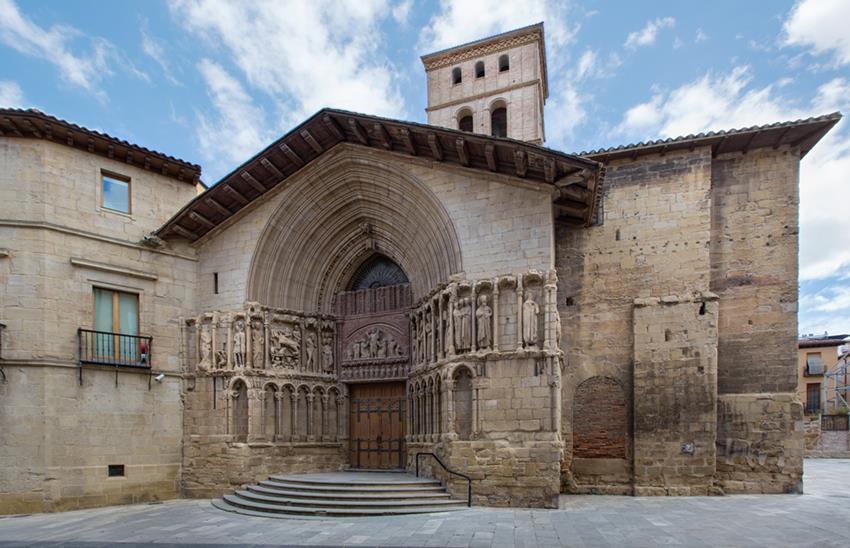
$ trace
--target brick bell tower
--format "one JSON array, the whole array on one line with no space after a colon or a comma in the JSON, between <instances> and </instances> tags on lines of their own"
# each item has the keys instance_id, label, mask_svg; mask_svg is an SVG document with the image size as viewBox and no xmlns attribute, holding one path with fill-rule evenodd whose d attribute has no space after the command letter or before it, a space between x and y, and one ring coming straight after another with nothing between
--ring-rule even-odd
<instances>
[{"instance_id":1,"label":"brick bell tower","mask_svg":"<svg viewBox=\"0 0 850 548\"><path fill-rule=\"evenodd\" d=\"M482 134L511 138L542 145L545 141L544 120L544 107L548 94L543 22L422 56L427 78L427 118L429 124Z\"/></svg>"}]
</instances>

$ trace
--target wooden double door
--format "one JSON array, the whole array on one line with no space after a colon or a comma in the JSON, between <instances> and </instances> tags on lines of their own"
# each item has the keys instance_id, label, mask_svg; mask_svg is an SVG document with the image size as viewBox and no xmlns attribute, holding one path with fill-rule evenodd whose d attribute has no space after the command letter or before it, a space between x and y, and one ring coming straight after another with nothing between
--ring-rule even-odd
<instances>
[{"instance_id":1,"label":"wooden double door","mask_svg":"<svg viewBox=\"0 0 850 548\"><path fill-rule=\"evenodd\" d=\"M405 382L381 382L366 384L349 384L350 403L349 424L350 442L350 464L352 468L373 469L403 469L406 461L405 430L406 407Z\"/></svg>"}]
</instances>

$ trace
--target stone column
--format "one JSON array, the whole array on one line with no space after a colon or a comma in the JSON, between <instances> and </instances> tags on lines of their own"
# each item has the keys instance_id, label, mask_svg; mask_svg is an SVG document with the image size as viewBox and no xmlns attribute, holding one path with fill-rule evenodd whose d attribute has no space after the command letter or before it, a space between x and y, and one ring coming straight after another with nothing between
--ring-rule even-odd
<instances>
[{"instance_id":1,"label":"stone column","mask_svg":"<svg viewBox=\"0 0 850 548\"><path fill-rule=\"evenodd\" d=\"M264 389L249 388L247 392L248 400L248 431L246 441L250 443L262 440L266 436L264 431L266 410L264 404L266 395Z\"/></svg>"},{"instance_id":2,"label":"stone column","mask_svg":"<svg viewBox=\"0 0 850 548\"><path fill-rule=\"evenodd\" d=\"M313 393L306 393L306 403L307 401L306 410L307 419L306 422L306 437L308 442L315 440L314 433L314 411L313 407L314 397L315 397Z\"/></svg>"},{"instance_id":3,"label":"stone column","mask_svg":"<svg viewBox=\"0 0 850 548\"><path fill-rule=\"evenodd\" d=\"M477 306L477 293L475 284L473 283L471 290L470 326L470 353L475 353L477 350L477 320L476 316Z\"/></svg>"},{"instance_id":4,"label":"stone column","mask_svg":"<svg viewBox=\"0 0 850 548\"><path fill-rule=\"evenodd\" d=\"M253 369L253 346L252 329L250 317L247 313L245 317L244 337L245 341L244 358L243 364L246 369Z\"/></svg>"},{"instance_id":5,"label":"stone column","mask_svg":"<svg viewBox=\"0 0 850 548\"><path fill-rule=\"evenodd\" d=\"M329 422L329 396L326 394L322 394L322 404L323 408L322 419L323 424L322 431L322 441L328 441L333 438L330 433Z\"/></svg>"},{"instance_id":6,"label":"stone column","mask_svg":"<svg viewBox=\"0 0 850 548\"><path fill-rule=\"evenodd\" d=\"M275 426L275 430L272 435L272 441L278 441L283 431L283 410L284 402L283 404L284 397L283 390L279 390L274 393L275 399L275 411L276 415Z\"/></svg>"},{"instance_id":7,"label":"stone column","mask_svg":"<svg viewBox=\"0 0 850 548\"><path fill-rule=\"evenodd\" d=\"M447 329L449 340L448 354L450 358L456 355L456 349L454 343L455 338L454 335L455 328L454 323L454 312L457 298L456 285L452 284L449 291L448 327Z\"/></svg>"},{"instance_id":8,"label":"stone column","mask_svg":"<svg viewBox=\"0 0 850 548\"><path fill-rule=\"evenodd\" d=\"M233 350L233 331L232 327L233 323L233 318L229 313L226 320L227 326L226 361L226 368L231 369L234 367L232 358Z\"/></svg>"},{"instance_id":9,"label":"stone column","mask_svg":"<svg viewBox=\"0 0 850 548\"><path fill-rule=\"evenodd\" d=\"M522 282L522 275L517 276L517 285L516 289L517 299L517 350L519 351L524 348L523 326L523 306L524 290Z\"/></svg>"},{"instance_id":10,"label":"stone column","mask_svg":"<svg viewBox=\"0 0 850 548\"><path fill-rule=\"evenodd\" d=\"M499 279L495 277L493 281L492 302L492 348L494 352L499 352L499 296L500 294Z\"/></svg>"},{"instance_id":11,"label":"stone column","mask_svg":"<svg viewBox=\"0 0 850 548\"><path fill-rule=\"evenodd\" d=\"M338 425L340 433L339 437L340 441L348 440L350 436L349 428L350 414L350 396L346 393L342 393L340 396L340 400L338 413L339 421ZM342 385L344 391L347 390L346 385Z\"/></svg>"},{"instance_id":12,"label":"stone column","mask_svg":"<svg viewBox=\"0 0 850 548\"><path fill-rule=\"evenodd\" d=\"M446 427L444 431L455 439L457 436L455 424L454 409L454 387L455 381L451 378L446 378L444 385L446 408L445 419L446 423Z\"/></svg>"},{"instance_id":13,"label":"stone column","mask_svg":"<svg viewBox=\"0 0 850 548\"><path fill-rule=\"evenodd\" d=\"M210 324L211 344L211 360L210 369L217 369L216 352L218 347L218 338L217 334L219 322L218 314L214 312L212 316Z\"/></svg>"},{"instance_id":14,"label":"stone column","mask_svg":"<svg viewBox=\"0 0 850 548\"><path fill-rule=\"evenodd\" d=\"M290 394L291 404L291 430L290 441L301 441L298 426L298 402L299 392L296 388L292 394Z\"/></svg>"},{"instance_id":15,"label":"stone column","mask_svg":"<svg viewBox=\"0 0 850 548\"><path fill-rule=\"evenodd\" d=\"M552 349L552 337L551 333L552 329L552 313L550 303L551 300L552 286L548 283L544 285L543 298L543 309L544 327L543 334L544 338L543 345L543 349Z\"/></svg>"},{"instance_id":16,"label":"stone column","mask_svg":"<svg viewBox=\"0 0 850 548\"><path fill-rule=\"evenodd\" d=\"M271 358L271 335L269 315L267 311L263 316L264 330L265 334L264 347L263 351L265 360L265 368L271 368L272 361Z\"/></svg>"},{"instance_id":17,"label":"stone column","mask_svg":"<svg viewBox=\"0 0 850 548\"><path fill-rule=\"evenodd\" d=\"M552 429L558 436L560 440L561 426L561 411L562 401L560 367L558 357L551 357L551 374L550 379L552 409L551 412L551 421Z\"/></svg>"},{"instance_id":18,"label":"stone column","mask_svg":"<svg viewBox=\"0 0 850 548\"><path fill-rule=\"evenodd\" d=\"M437 294L436 303L436 314L437 336L437 361L444 359L445 355L444 348L445 350L445 336L442 315L443 309L442 294L441 292Z\"/></svg>"}]
</instances>

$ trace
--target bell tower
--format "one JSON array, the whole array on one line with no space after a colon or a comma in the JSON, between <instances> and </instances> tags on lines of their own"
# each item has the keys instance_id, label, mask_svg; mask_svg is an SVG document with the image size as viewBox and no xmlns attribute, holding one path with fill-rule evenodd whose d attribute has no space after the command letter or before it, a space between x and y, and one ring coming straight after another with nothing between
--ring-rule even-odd
<instances>
[{"instance_id":1,"label":"bell tower","mask_svg":"<svg viewBox=\"0 0 850 548\"><path fill-rule=\"evenodd\" d=\"M544 106L548 93L543 22L422 56L427 78L427 119L429 124L476 133L510 138L540 144L545 141L544 122Z\"/></svg>"}]
</instances>

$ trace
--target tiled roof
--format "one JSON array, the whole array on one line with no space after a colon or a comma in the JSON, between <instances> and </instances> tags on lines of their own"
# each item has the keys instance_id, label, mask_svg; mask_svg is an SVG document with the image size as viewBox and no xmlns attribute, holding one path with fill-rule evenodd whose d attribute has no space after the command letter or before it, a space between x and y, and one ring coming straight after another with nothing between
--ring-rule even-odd
<instances>
[{"instance_id":1,"label":"tiled roof","mask_svg":"<svg viewBox=\"0 0 850 548\"><path fill-rule=\"evenodd\" d=\"M85 151L114 159L149 170L158 171L164 175L194 184L199 181L201 170L200 166L95 130L89 129L44 113L35 109L26 109L0 108L0 136L44 139Z\"/></svg>"},{"instance_id":2,"label":"tiled roof","mask_svg":"<svg viewBox=\"0 0 850 548\"><path fill-rule=\"evenodd\" d=\"M706 132L671 138L636 143L587 151L577 154L601 161L659 153L664 153L686 148L691 149L700 146L712 146L714 155L722 153L748 150L767 146L776 147L788 144L801 147L801 158L842 118L841 113L835 112L830 114L792 121L781 122L745 128Z\"/></svg>"}]
</instances>

